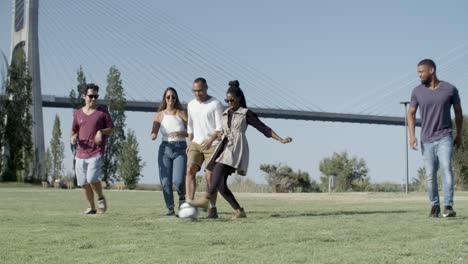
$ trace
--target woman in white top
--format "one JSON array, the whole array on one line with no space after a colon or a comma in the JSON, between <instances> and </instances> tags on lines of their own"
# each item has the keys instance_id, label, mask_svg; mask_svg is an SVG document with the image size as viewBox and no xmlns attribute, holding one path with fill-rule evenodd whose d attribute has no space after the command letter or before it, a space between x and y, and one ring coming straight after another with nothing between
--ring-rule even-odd
<instances>
[{"instance_id":1,"label":"woman in white top","mask_svg":"<svg viewBox=\"0 0 468 264\"><path fill-rule=\"evenodd\" d=\"M160 107L154 118L151 135L151 139L156 140L159 131L161 133L162 141L159 148L158 159L160 181L163 188L163 192L164 198L168 211L166 215L170 216L175 214L174 207L173 188L173 183L179 196L179 207L185 200L185 174L187 162L186 150L187 146L186 141L187 133L186 129L187 125L187 113L183 110L176 91L174 88L170 87L165 90Z\"/></svg>"}]
</instances>

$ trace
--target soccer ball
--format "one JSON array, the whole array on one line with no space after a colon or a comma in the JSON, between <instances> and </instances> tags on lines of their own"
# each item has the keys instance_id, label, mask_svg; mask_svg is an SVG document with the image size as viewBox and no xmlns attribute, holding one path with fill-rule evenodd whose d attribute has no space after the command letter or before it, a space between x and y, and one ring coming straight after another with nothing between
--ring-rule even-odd
<instances>
[{"instance_id":1,"label":"soccer ball","mask_svg":"<svg viewBox=\"0 0 468 264\"><path fill-rule=\"evenodd\" d=\"M181 204L178 214L179 218L184 219L189 219L193 220L197 218L198 216L198 208L194 207L187 203L182 203L184 204Z\"/></svg>"}]
</instances>

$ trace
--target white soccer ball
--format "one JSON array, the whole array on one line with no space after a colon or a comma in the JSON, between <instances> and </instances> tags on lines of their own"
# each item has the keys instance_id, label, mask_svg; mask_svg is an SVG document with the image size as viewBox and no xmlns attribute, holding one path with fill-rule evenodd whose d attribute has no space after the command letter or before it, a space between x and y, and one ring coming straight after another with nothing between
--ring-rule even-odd
<instances>
[{"instance_id":1,"label":"white soccer ball","mask_svg":"<svg viewBox=\"0 0 468 264\"><path fill-rule=\"evenodd\" d=\"M183 203L180 207L178 214L179 218L184 219L189 219L193 220L197 218L198 216L198 208L194 207L187 203Z\"/></svg>"}]
</instances>

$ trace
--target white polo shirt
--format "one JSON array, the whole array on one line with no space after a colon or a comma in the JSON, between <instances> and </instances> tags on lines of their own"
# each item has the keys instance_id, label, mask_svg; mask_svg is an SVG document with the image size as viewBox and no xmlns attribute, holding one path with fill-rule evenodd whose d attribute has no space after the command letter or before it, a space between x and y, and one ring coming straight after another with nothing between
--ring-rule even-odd
<instances>
[{"instance_id":1,"label":"white polo shirt","mask_svg":"<svg viewBox=\"0 0 468 264\"><path fill-rule=\"evenodd\" d=\"M193 142L200 144L204 141L208 139L217 131L222 131L222 118L223 108L221 104L218 100L213 97L209 97L211 98L203 102L199 102L198 100L194 99L189 102L187 107L188 113L188 118L187 131L189 134L193 134ZM216 140L213 142L213 146L218 144L220 140Z\"/></svg>"}]
</instances>

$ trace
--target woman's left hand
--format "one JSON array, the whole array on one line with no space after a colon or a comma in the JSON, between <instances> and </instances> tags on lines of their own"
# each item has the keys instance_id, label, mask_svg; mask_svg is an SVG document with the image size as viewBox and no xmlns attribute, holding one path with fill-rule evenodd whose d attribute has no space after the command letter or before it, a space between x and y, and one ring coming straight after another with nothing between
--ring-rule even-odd
<instances>
[{"instance_id":1,"label":"woman's left hand","mask_svg":"<svg viewBox=\"0 0 468 264\"><path fill-rule=\"evenodd\" d=\"M287 138L281 140L280 142L284 144L286 144L292 142L292 138L291 137L287 137Z\"/></svg>"}]
</instances>

